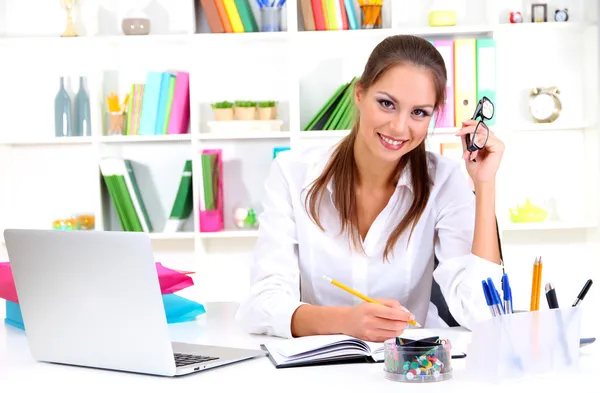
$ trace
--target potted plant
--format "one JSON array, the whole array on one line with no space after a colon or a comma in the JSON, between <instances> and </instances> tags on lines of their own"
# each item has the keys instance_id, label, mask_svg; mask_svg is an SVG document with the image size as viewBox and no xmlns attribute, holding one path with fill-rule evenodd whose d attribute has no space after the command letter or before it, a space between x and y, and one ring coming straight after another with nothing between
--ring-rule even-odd
<instances>
[{"instance_id":1,"label":"potted plant","mask_svg":"<svg viewBox=\"0 0 600 393\"><path fill-rule=\"evenodd\" d=\"M236 120L244 120L246 121L251 120L255 120L256 110L256 101L235 101L234 107L235 115Z\"/></svg>"},{"instance_id":2,"label":"potted plant","mask_svg":"<svg viewBox=\"0 0 600 393\"><path fill-rule=\"evenodd\" d=\"M233 120L234 116L233 102L225 101L217 102L211 105L215 118L215 120L220 121L228 121Z\"/></svg>"},{"instance_id":3,"label":"potted plant","mask_svg":"<svg viewBox=\"0 0 600 393\"><path fill-rule=\"evenodd\" d=\"M275 101L259 101L258 104L258 116L259 120L275 120L277 115L277 105Z\"/></svg>"}]
</instances>

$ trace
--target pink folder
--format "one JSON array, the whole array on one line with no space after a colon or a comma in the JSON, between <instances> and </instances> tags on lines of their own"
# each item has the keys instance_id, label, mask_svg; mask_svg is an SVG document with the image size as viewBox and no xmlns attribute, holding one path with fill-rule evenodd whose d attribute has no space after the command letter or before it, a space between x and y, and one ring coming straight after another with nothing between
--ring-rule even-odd
<instances>
[{"instance_id":1,"label":"pink folder","mask_svg":"<svg viewBox=\"0 0 600 393\"><path fill-rule=\"evenodd\" d=\"M218 172L217 187L217 202L216 209L212 210L200 210L199 214L200 230L202 232L217 232L224 229L224 213L223 179L222 156L222 149L208 149L202 151L202 154L217 154L217 168Z\"/></svg>"},{"instance_id":2,"label":"pink folder","mask_svg":"<svg viewBox=\"0 0 600 393\"><path fill-rule=\"evenodd\" d=\"M447 74L446 97L446 101L436 121L436 127L455 127L455 109L454 104L455 100L454 95L454 41L450 40L437 40L433 43L443 57L446 67Z\"/></svg>"},{"instance_id":3,"label":"pink folder","mask_svg":"<svg viewBox=\"0 0 600 393\"><path fill-rule=\"evenodd\" d=\"M163 266L160 262L156 262L157 273L158 275L161 292L161 294L171 294L194 285L193 279L187 275L194 272L184 272L171 269ZM0 297L14 303L18 303L17 294L12 273L11 267L9 262L0 262Z\"/></svg>"},{"instance_id":4,"label":"pink folder","mask_svg":"<svg viewBox=\"0 0 600 393\"><path fill-rule=\"evenodd\" d=\"M167 133L170 134L183 134L187 133L190 119L190 104L189 81L189 73L180 71L176 73L175 87L173 95L173 99Z\"/></svg>"}]
</instances>

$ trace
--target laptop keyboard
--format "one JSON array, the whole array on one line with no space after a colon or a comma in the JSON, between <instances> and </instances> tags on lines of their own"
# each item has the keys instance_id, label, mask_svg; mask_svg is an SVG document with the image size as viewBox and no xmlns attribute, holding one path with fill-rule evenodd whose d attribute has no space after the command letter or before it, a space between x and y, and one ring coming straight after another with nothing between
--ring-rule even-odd
<instances>
[{"instance_id":1,"label":"laptop keyboard","mask_svg":"<svg viewBox=\"0 0 600 393\"><path fill-rule=\"evenodd\" d=\"M174 353L175 363L176 361L176 367L178 367L190 365L220 359L217 357L213 357L197 355L178 353Z\"/></svg>"}]
</instances>

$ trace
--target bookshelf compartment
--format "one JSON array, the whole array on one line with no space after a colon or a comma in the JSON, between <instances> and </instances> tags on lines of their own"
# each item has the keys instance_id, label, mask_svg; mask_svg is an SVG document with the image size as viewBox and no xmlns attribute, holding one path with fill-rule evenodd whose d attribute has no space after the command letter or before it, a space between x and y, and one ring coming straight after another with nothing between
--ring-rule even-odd
<instances>
[{"instance_id":1,"label":"bookshelf compartment","mask_svg":"<svg viewBox=\"0 0 600 393\"><path fill-rule=\"evenodd\" d=\"M200 132L209 132L208 123L216 120L212 105L219 103L228 102L229 106L233 105L234 119L239 120L235 107L240 106L240 102L250 102L254 109L253 119L259 120L259 104L263 101L274 101L277 106L277 115L275 120L281 121L280 131L290 131L290 107L292 98L290 94L291 86L290 80L294 78L291 69L289 54L290 47L284 43L272 42L262 47L244 46L234 46L231 51L219 54L219 62L204 61L200 63L191 85L194 92L191 111L198 113Z\"/></svg>"},{"instance_id":2,"label":"bookshelf compartment","mask_svg":"<svg viewBox=\"0 0 600 393\"><path fill-rule=\"evenodd\" d=\"M595 169L587 167L585 155L568 153L576 151L585 151L588 142L586 134L569 131L557 131L541 134L535 131L503 134L503 142L511 148L505 151L501 170L499 172L499 184L506 184L498 196L497 207L497 216L499 221L516 228L523 223L512 223L508 209L525 203L528 197L532 204L548 210L548 218L540 223L525 223L525 226L541 227L564 223L588 222L595 214L594 202L589 200L595 186L588 181L594 175Z\"/></svg>"},{"instance_id":3,"label":"bookshelf compartment","mask_svg":"<svg viewBox=\"0 0 600 393\"><path fill-rule=\"evenodd\" d=\"M113 158L130 160L137 184L152 227L151 233L159 238L166 238L174 236L182 236L178 233L163 233L174 203L186 160L192 160L192 150L190 146L185 144L156 143L138 146L129 144L113 144L101 146L100 164L104 158ZM101 174L100 176L104 230L123 230L105 181ZM194 227L193 212L179 231L193 233Z\"/></svg>"},{"instance_id":4,"label":"bookshelf compartment","mask_svg":"<svg viewBox=\"0 0 600 393\"><path fill-rule=\"evenodd\" d=\"M241 229L235 225L233 217L235 208L253 208L258 215L262 210L262 204L265 194L264 183L269 173L276 147L289 147L289 142L267 139L255 139L247 140L242 144L227 140L219 141L204 141L200 149L221 149L222 154L223 190L223 208L224 230L220 232L201 232L199 237L204 238L222 237L224 233L229 234L235 234L239 231L248 232L247 228ZM199 175L198 182L198 204L203 196L202 185L203 179ZM199 158L197 171L202 172L201 162Z\"/></svg>"},{"instance_id":5,"label":"bookshelf compartment","mask_svg":"<svg viewBox=\"0 0 600 393\"><path fill-rule=\"evenodd\" d=\"M589 2L584 0L572 0L567 3L560 0L554 0L539 2L528 0L514 0L498 6L496 18L497 23L511 25L510 18L511 12L520 12L522 16L523 22L511 24L516 27L537 24L542 24L546 25L558 23L565 25L583 22L596 15L596 11L587 7L598 7L594 2ZM546 22L532 22L532 3L541 3L546 4ZM568 7L568 21L564 22L557 22L555 19L555 11L564 9ZM536 21L543 15L542 7L536 10ZM586 6L584 8L584 1Z\"/></svg>"},{"instance_id":6,"label":"bookshelf compartment","mask_svg":"<svg viewBox=\"0 0 600 393\"><path fill-rule=\"evenodd\" d=\"M58 37L63 33L66 23L66 13L61 7L59 2L49 2L41 0L34 0L26 2L15 0L4 0L0 5L0 14L9 15L5 21L3 34L10 37L29 36L53 36ZM81 36L105 36L124 35L121 24L123 18L127 17L132 3L123 1L103 1L78 1L74 17L77 33ZM141 9L151 21L150 34L191 34L194 30L193 9L193 0L186 0L174 2L166 0L155 0L138 2ZM34 14L30 11L35 8Z\"/></svg>"},{"instance_id":7,"label":"bookshelf compartment","mask_svg":"<svg viewBox=\"0 0 600 393\"><path fill-rule=\"evenodd\" d=\"M43 146L14 146L2 152L0 163L4 166L9 165L11 169L3 176L1 188L5 191L0 209L3 218L1 227L45 229L52 229L52 221L78 214L97 214L95 172L95 164L88 159L93 153L91 146L74 146L56 146L56 149L48 149ZM18 192L28 186L31 191L26 193ZM43 167L36 163L43 162Z\"/></svg>"},{"instance_id":8,"label":"bookshelf compartment","mask_svg":"<svg viewBox=\"0 0 600 393\"><path fill-rule=\"evenodd\" d=\"M224 30L223 24L218 15L218 9L215 15L212 10L206 11L202 6L202 1L195 0L195 34L207 34L224 35L228 36L233 35L240 35L255 36L259 34L279 34L288 31L288 1L278 11L270 13L267 18L262 15L267 13L260 9L256 1L252 0L248 0L255 23L258 31L253 31L246 28L244 19L241 20L243 26L237 25L234 31L226 32L225 31L216 33L212 31L208 20L214 18L213 23L219 26L219 30ZM278 21L280 31L275 31L271 29L262 30L263 18L267 21ZM229 29L234 29L231 23L231 18L228 18ZM270 14L279 14L278 17Z\"/></svg>"},{"instance_id":9,"label":"bookshelf compartment","mask_svg":"<svg viewBox=\"0 0 600 393\"><path fill-rule=\"evenodd\" d=\"M379 12L372 9L367 11L371 23L379 24L380 28L376 29L372 29L364 28L363 23L366 23L365 18L360 6L363 1L349 0L351 1L343 1L345 7L339 9L335 3L335 9L331 10L320 7L315 11L311 6L305 6L302 0L297 1L298 32L321 31L351 31L361 30L363 31L370 30L383 32L393 26L392 17L392 0L383 0ZM339 13L339 17L329 17L326 15L335 15ZM393 0L395 9L397 0ZM351 3L352 8L348 8Z\"/></svg>"},{"instance_id":10,"label":"bookshelf compartment","mask_svg":"<svg viewBox=\"0 0 600 393\"><path fill-rule=\"evenodd\" d=\"M164 140L187 140L190 129L190 87L193 76L191 72L192 67L188 58L183 55L181 49L175 44L168 48L158 49L162 54L157 57L163 60L155 61L148 51L141 48L127 52L129 56L136 57L124 67L119 64L110 64L102 71L102 81L101 102L97 114L102 117L101 134L108 137L105 141L119 140L118 136L135 137L145 137L149 142L152 138ZM110 95L116 95L116 110L111 108L108 102ZM111 48L112 53L126 52L124 48ZM129 95L129 101L125 105L126 95Z\"/></svg>"},{"instance_id":11,"label":"bookshelf compartment","mask_svg":"<svg viewBox=\"0 0 600 393\"><path fill-rule=\"evenodd\" d=\"M433 32L437 29L443 30L452 27L458 30L474 28L478 29L477 26L488 25L492 25L495 21L495 6L492 2L476 0L446 1L441 2L437 1L422 1L416 2L409 0L394 0L393 9L393 27L401 29L419 29L428 28ZM451 10L455 12L456 18L456 23L454 26L430 26L429 21L430 11Z\"/></svg>"},{"instance_id":12,"label":"bookshelf compartment","mask_svg":"<svg viewBox=\"0 0 600 393\"><path fill-rule=\"evenodd\" d=\"M496 119L497 124L505 124L516 128L559 127L569 128L574 124L586 124L585 111L584 88L586 84L585 72L557 72L548 65L555 64L564 64L565 69L577 69L584 62L585 44L583 40L576 38L580 36L575 30L564 30L532 29L530 34L522 34L517 30L503 29L496 33L497 65L497 81L510 80L516 87L509 89L498 89ZM556 122L541 125L535 122L529 112L530 93L533 88L558 88L562 109Z\"/></svg>"}]
</instances>

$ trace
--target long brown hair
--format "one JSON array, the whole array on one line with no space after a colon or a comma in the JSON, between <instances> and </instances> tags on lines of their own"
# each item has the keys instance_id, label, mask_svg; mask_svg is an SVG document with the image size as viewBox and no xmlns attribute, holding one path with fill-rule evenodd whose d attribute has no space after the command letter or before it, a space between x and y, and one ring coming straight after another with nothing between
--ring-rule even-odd
<instances>
[{"instance_id":1,"label":"long brown hair","mask_svg":"<svg viewBox=\"0 0 600 393\"><path fill-rule=\"evenodd\" d=\"M358 174L354 156L354 146L359 126L359 115L357 114L352 130L336 147L327 165L321 174L311 185L305 197L307 212L312 220L324 231L319 219L320 202L329 182L334 181L333 203L339 213L342 232L348 232L351 241L355 248L362 250L362 244L358 227L358 220L355 191ZM365 90L369 89L387 70L398 65L411 65L429 70L433 78L436 92L436 100L433 111L439 115L446 97L445 91L447 76L444 60L432 44L423 38L407 35L397 35L386 38L374 48L355 87ZM409 168L411 172L411 179L414 198L406 214L389 236L384 252L384 259L387 259L397 241L407 228L411 226L409 240L416 223L427 205L432 183L428 167L428 161L424 141L419 146L403 156L399 162L395 173L398 180L403 169Z\"/></svg>"}]
</instances>

